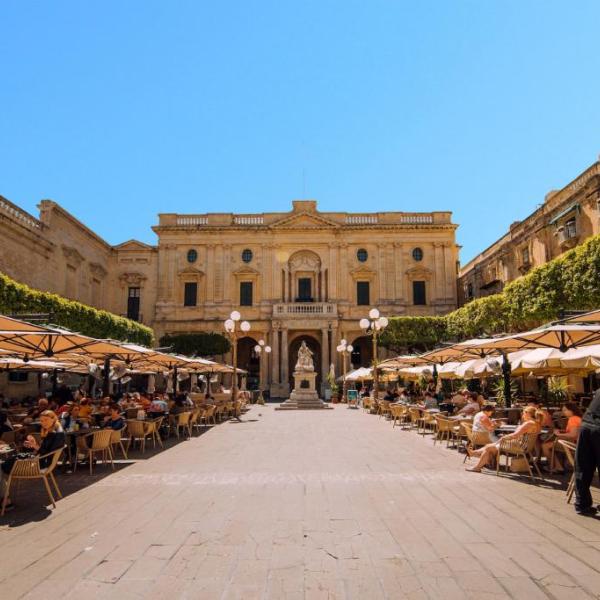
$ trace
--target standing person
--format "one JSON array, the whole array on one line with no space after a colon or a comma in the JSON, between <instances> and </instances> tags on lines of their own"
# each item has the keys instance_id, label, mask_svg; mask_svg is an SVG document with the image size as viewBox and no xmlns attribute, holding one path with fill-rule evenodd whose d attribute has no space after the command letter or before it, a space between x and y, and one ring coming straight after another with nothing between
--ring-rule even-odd
<instances>
[{"instance_id":1,"label":"standing person","mask_svg":"<svg viewBox=\"0 0 600 600\"><path fill-rule=\"evenodd\" d=\"M576 496L575 509L577 514L588 516L596 514L597 510L592 504L592 496L590 490L591 483L596 470L600 471L600 388L595 392L594 397L582 419L576 451L575 480L575 488Z\"/></svg>"}]
</instances>

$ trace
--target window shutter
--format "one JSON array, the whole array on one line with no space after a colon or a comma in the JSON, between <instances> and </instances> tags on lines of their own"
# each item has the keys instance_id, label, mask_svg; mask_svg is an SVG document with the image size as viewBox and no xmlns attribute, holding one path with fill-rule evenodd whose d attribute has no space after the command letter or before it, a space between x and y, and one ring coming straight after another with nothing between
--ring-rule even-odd
<instances>
[{"instance_id":1,"label":"window shutter","mask_svg":"<svg viewBox=\"0 0 600 600\"><path fill-rule=\"evenodd\" d=\"M413 281L413 305L426 305L426 283L423 281Z\"/></svg>"},{"instance_id":2,"label":"window shutter","mask_svg":"<svg viewBox=\"0 0 600 600\"><path fill-rule=\"evenodd\" d=\"M184 285L184 306L197 306L197 282L186 282Z\"/></svg>"},{"instance_id":3,"label":"window shutter","mask_svg":"<svg viewBox=\"0 0 600 600\"><path fill-rule=\"evenodd\" d=\"M357 284L357 305L370 305L370 292L369 288L370 286L368 281L358 281Z\"/></svg>"},{"instance_id":4,"label":"window shutter","mask_svg":"<svg viewBox=\"0 0 600 600\"><path fill-rule=\"evenodd\" d=\"M253 282L240 282L240 306L252 306L253 302Z\"/></svg>"}]
</instances>

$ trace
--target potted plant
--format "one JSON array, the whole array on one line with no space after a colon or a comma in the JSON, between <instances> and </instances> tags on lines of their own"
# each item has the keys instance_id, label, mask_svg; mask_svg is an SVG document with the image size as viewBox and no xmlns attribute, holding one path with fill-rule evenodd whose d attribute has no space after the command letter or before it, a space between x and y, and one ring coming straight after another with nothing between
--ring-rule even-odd
<instances>
[{"instance_id":1,"label":"potted plant","mask_svg":"<svg viewBox=\"0 0 600 600\"><path fill-rule=\"evenodd\" d=\"M337 403L339 398L338 397L338 393L339 387L331 373L328 373L327 378L328 383L331 391L331 399L333 403Z\"/></svg>"},{"instance_id":2,"label":"potted plant","mask_svg":"<svg viewBox=\"0 0 600 600\"><path fill-rule=\"evenodd\" d=\"M548 378L547 384L548 398L556 404L560 404L568 401L570 393L571 386L569 386L567 377L553 376Z\"/></svg>"}]
</instances>

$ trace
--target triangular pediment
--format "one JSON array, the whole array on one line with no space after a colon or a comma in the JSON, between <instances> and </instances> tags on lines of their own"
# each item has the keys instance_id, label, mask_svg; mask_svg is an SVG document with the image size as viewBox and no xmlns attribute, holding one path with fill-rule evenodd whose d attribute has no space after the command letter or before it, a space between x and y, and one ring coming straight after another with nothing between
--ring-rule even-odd
<instances>
[{"instance_id":1,"label":"triangular pediment","mask_svg":"<svg viewBox=\"0 0 600 600\"><path fill-rule=\"evenodd\" d=\"M143 251L156 249L155 247L144 243L137 240L132 239L117 245L113 247L120 251L138 251L143 250Z\"/></svg>"},{"instance_id":2,"label":"triangular pediment","mask_svg":"<svg viewBox=\"0 0 600 600\"><path fill-rule=\"evenodd\" d=\"M272 224L270 228L279 229L303 229L326 228L339 228L340 224L315 213L304 211L291 214Z\"/></svg>"}]
</instances>

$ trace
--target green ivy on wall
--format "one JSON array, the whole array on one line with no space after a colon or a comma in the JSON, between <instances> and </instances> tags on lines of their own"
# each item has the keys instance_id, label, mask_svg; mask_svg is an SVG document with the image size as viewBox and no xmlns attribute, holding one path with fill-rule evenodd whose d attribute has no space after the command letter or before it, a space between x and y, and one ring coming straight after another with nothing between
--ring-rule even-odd
<instances>
[{"instance_id":1,"label":"green ivy on wall","mask_svg":"<svg viewBox=\"0 0 600 600\"><path fill-rule=\"evenodd\" d=\"M154 338L152 329L139 323L78 302L66 299L58 295L33 289L12 279L5 275L0 273L0 313L4 314L35 313L51 314L52 324L63 327L82 334L97 338L104 339L108 338L151 346Z\"/></svg>"},{"instance_id":2,"label":"green ivy on wall","mask_svg":"<svg viewBox=\"0 0 600 600\"><path fill-rule=\"evenodd\" d=\"M557 319L563 310L593 310L600 307L600 235L588 239L584 243L553 260L532 270L527 274L507 284L503 292L474 300L447 315L439 317L392 317L388 326L381 338L382 345L396 352L427 350L446 341L460 341L475 337L483 337L496 334L523 331Z\"/></svg>"}]
</instances>

